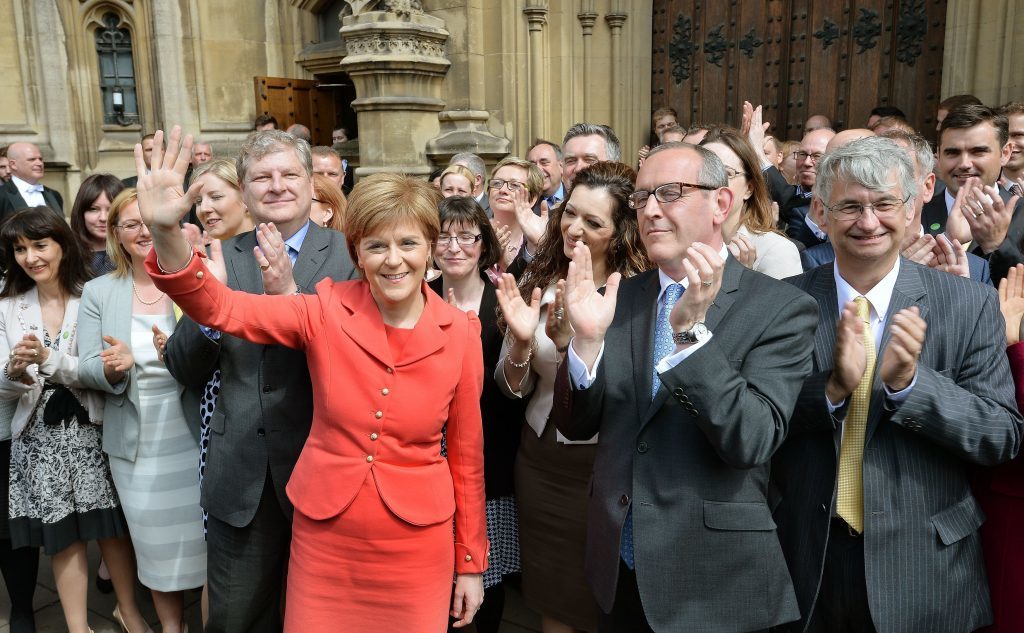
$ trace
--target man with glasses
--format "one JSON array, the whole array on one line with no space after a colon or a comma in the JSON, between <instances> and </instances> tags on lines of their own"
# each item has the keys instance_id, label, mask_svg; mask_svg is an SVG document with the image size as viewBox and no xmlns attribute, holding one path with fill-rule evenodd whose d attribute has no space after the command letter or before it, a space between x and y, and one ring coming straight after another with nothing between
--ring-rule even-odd
<instances>
[{"instance_id":1,"label":"man with glasses","mask_svg":"<svg viewBox=\"0 0 1024 633\"><path fill-rule=\"evenodd\" d=\"M809 247L824 242L826 238L820 228L815 225L808 215L812 190L816 177L816 165L827 150L828 144L836 134L831 128L821 128L808 132L803 138L799 149L795 153L799 181L794 195L780 208L780 228L784 229L787 235Z\"/></svg>"},{"instance_id":2,"label":"man with glasses","mask_svg":"<svg viewBox=\"0 0 1024 633\"><path fill-rule=\"evenodd\" d=\"M914 223L914 198L921 194L909 153L888 138L859 139L826 155L818 165L811 214L833 243L836 261L789 280L817 300L819 311L813 370L802 386L785 444L772 461L772 482L780 497L774 516L796 589L802 620L781 630L925 633L974 630L992 621L987 585L977 529L985 519L971 493L967 473L969 464L991 465L1012 459L1020 445L1021 419L1016 409L997 296L993 288L901 259L900 248L906 229Z\"/></svg>"},{"instance_id":3,"label":"man with glasses","mask_svg":"<svg viewBox=\"0 0 1024 633\"><path fill-rule=\"evenodd\" d=\"M721 159L703 147L671 142L653 149L641 167L629 205L636 210L642 239L655 269L621 282L613 273L603 294L594 286L588 249L577 244L567 282L566 312L575 333L555 385L553 420L568 439L587 439L600 432L588 518L587 569L589 580L603 612L599 632L762 630L798 618L794 594L767 500L768 462L785 438L795 398L810 369L816 309L811 298L788 285L750 270L729 255L720 231L734 200Z\"/></svg>"}]
</instances>

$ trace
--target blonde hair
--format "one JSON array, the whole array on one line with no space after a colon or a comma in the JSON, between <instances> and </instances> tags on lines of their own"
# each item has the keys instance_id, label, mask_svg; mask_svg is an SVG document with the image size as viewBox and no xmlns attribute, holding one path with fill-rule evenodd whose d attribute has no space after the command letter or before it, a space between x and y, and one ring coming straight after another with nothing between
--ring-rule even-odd
<instances>
[{"instance_id":1,"label":"blonde hair","mask_svg":"<svg viewBox=\"0 0 1024 633\"><path fill-rule=\"evenodd\" d=\"M329 178L320 174L313 174L313 196L321 203L331 208L332 214L325 227L336 231L344 232L344 223L348 208L348 203L341 189Z\"/></svg>"},{"instance_id":2,"label":"blonde hair","mask_svg":"<svg viewBox=\"0 0 1024 633\"><path fill-rule=\"evenodd\" d=\"M439 184L441 188L443 188L445 176L453 174L459 175L465 178L469 184L471 193L475 185L475 176L468 168L460 164L453 164L443 170L439 178Z\"/></svg>"},{"instance_id":3,"label":"blonde hair","mask_svg":"<svg viewBox=\"0 0 1024 633\"><path fill-rule=\"evenodd\" d=\"M381 173L363 178L353 189L348 200L348 208L344 225L348 250L353 262L357 261L358 243L364 236L382 227L395 225L405 222L411 222L419 225L424 235L431 244L436 243L440 230L438 204L443 198L439 190L426 181L401 174Z\"/></svg>"},{"instance_id":4,"label":"blonde hair","mask_svg":"<svg viewBox=\"0 0 1024 633\"><path fill-rule=\"evenodd\" d=\"M191 182L195 182L200 177L208 173L211 173L240 191L240 186L235 163L233 160L222 158L216 158L194 167L191 178Z\"/></svg>"},{"instance_id":5,"label":"blonde hair","mask_svg":"<svg viewBox=\"0 0 1024 633\"><path fill-rule=\"evenodd\" d=\"M120 242L118 238L119 229L117 227L122 211L131 204L137 201L138 195L137 189L133 187L123 189L114 199L109 209L107 219L107 241L106 250L109 257L115 265L115 269L110 273L116 277L129 277L132 272L132 263L130 255Z\"/></svg>"},{"instance_id":6,"label":"blonde hair","mask_svg":"<svg viewBox=\"0 0 1024 633\"><path fill-rule=\"evenodd\" d=\"M493 179L495 174L502 168L506 166L514 166L526 170L527 174L526 185L531 199L535 198L541 194L543 187L543 174L536 165L524 159L514 156L510 156L503 159L496 164L495 168L491 171L490 178Z\"/></svg>"}]
</instances>

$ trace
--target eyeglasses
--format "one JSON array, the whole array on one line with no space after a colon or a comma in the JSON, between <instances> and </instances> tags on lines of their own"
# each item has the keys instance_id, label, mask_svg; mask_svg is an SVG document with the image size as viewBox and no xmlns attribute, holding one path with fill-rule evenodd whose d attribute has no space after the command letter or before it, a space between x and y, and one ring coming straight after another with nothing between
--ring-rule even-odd
<instances>
[{"instance_id":1,"label":"eyeglasses","mask_svg":"<svg viewBox=\"0 0 1024 633\"><path fill-rule=\"evenodd\" d=\"M825 153L820 152L816 153L811 153L805 152L801 150L794 151L794 155L797 161L803 161L809 158L811 162L815 164L820 161L824 154Z\"/></svg>"},{"instance_id":2,"label":"eyeglasses","mask_svg":"<svg viewBox=\"0 0 1024 633\"><path fill-rule=\"evenodd\" d=\"M493 179L489 183L488 188L495 190L499 190L506 184L510 192L516 192L526 188L525 184L517 181Z\"/></svg>"},{"instance_id":3,"label":"eyeglasses","mask_svg":"<svg viewBox=\"0 0 1024 633\"><path fill-rule=\"evenodd\" d=\"M139 221L131 221L121 224L115 225L116 228L126 234L136 233L140 231L143 225L143 223Z\"/></svg>"},{"instance_id":4,"label":"eyeglasses","mask_svg":"<svg viewBox=\"0 0 1024 633\"><path fill-rule=\"evenodd\" d=\"M731 180L740 176L742 176L745 178L749 178L746 172L738 170L734 168L727 166L724 168L728 179Z\"/></svg>"},{"instance_id":5,"label":"eyeglasses","mask_svg":"<svg viewBox=\"0 0 1024 633\"><path fill-rule=\"evenodd\" d=\"M455 236L446 234L439 235L437 239L438 246L444 247L448 247L453 239L461 246L466 247L471 246L482 239L482 234L473 234L463 233Z\"/></svg>"},{"instance_id":6,"label":"eyeglasses","mask_svg":"<svg viewBox=\"0 0 1024 633\"><path fill-rule=\"evenodd\" d=\"M669 203L677 200L686 195L684 189L716 190L718 187L706 185L680 182L669 182L656 187L653 191L643 190L638 190L631 194L628 199L628 204L631 209L640 209L645 207L651 195L653 195L659 203Z\"/></svg>"},{"instance_id":7,"label":"eyeglasses","mask_svg":"<svg viewBox=\"0 0 1024 633\"><path fill-rule=\"evenodd\" d=\"M877 218L888 218L897 214L912 196L908 196L901 200L897 198L884 199L872 204L864 204L853 202L842 202L832 206L824 205L827 210L835 216L843 220L855 220L859 219L867 208L871 208Z\"/></svg>"}]
</instances>

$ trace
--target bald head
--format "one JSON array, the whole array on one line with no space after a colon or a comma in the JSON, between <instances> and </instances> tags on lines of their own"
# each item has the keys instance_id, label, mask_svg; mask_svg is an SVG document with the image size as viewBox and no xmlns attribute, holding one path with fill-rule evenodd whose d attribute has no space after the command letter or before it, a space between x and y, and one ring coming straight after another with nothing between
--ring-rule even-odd
<instances>
[{"instance_id":1,"label":"bald head","mask_svg":"<svg viewBox=\"0 0 1024 633\"><path fill-rule=\"evenodd\" d=\"M816 114L811 116L805 121L804 128L805 134L823 128L831 128L832 124L830 120L826 115Z\"/></svg>"},{"instance_id":2,"label":"bald head","mask_svg":"<svg viewBox=\"0 0 1024 633\"><path fill-rule=\"evenodd\" d=\"M35 144L24 142L17 142L10 145L8 149L8 158L11 175L31 184L37 184L44 175L44 165L40 150Z\"/></svg>"},{"instance_id":3,"label":"bald head","mask_svg":"<svg viewBox=\"0 0 1024 633\"><path fill-rule=\"evenodd\" d=\"M877 136L874 132L868 129L860 128L855 128L842 131L835 134L827 143L826 154L855 140L873 136Z\"/></svg>"}]
</instances>

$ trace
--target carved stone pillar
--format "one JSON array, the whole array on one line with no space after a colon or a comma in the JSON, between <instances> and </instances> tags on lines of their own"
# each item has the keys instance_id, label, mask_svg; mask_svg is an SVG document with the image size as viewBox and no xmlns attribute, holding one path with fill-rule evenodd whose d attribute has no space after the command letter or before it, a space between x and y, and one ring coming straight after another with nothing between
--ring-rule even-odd
<instances>
[{"instance_id":1,"label":"carved stone pillar","mask_svg":"<svg viewBox=\"0 0 1024 633\"><path fill-rule=\"evenodd\" d=\"M357 97L351 104L358 117L360 134L359 143L360 166L356 170L357 177L383 172L401 172L413 175L428 175L432 169L423 148L439 131L437 114L446 106L441 97L442 83L450 65L445 53L445 44L449 35L441 19L424 14L420 9L406 7L396 12L386 10L364 12L344 18L340 35L346 44L347 54L340 66L354 81ZM387 10L391 3L384 3Z\"/></svg>"},{"instance_id":2,"label":"carved stone pillar","mask_svg":"<svg viewBox=\"0 0 1024 633\"><path fill-rule=\"evenodd\" d=\"M583 46L583 86L590 86L592 81L592 49L593 29L597 19L598 15L593 9L593 3L589 0L584 0L583 6L581 12L576 15L582 28ZM584 99L584 121L590 121L592 108L590 99Z\"/></svg>"},{"instance_id":3,"label":"carved stone pillar","mask_svg":"<svg viewBox=\"0 0 1024 633\"><path fill-rule=\"evenodd\" d=\"M628 16L623 12L613 12L604 16L611 32L612 85L613 105L613 116L612 125L617 131L622 127L620 117L624 115L625 81L622 51L622 29Z\"/></svg>"},{"instance_id":4,"label":"carved stone pillar","mask_svg":"<svg viewBox=\"0 0 1024 633\"><path fill-rule=\"evenodd\" d=\"M543 28L547 21L548 7L543 5L530 5L523 9L529 24L530 86L531 94L531 132L533 137L539 138L544 136L546 129L546 120L548 109L548 103L546 86L547 80L544 71L545 66L543 32Z\"/></svg>"}]
</instances>

